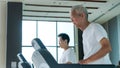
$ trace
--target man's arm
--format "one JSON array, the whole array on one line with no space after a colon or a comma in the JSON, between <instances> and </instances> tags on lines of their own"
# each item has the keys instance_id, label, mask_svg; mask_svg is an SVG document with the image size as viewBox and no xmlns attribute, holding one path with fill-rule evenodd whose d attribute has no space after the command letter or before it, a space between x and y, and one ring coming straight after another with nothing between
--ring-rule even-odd
<instances>
[{"instance_id":1,"label":"man's arm","mask_svg":"<svg viewBox=\"0 0 120 68\"><path fill-rule=\"evenodd\" d=\"M111 47L109 40L106 38L104 38L100 40L101 48L100 50L91 56L84 60L80 60L79 63L82 64L86 64L90 62L92 62L101 58L111 51L112 50Z\"/></svg>"}]
</instances>

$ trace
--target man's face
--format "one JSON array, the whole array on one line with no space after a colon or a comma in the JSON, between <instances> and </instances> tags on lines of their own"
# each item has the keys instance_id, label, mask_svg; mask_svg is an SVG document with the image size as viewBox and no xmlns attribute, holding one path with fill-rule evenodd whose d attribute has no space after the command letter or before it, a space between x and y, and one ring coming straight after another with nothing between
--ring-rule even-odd
<instances>
[{"instance_id":1,"label":"man's face","mask_svg":"<svg viewBox=\"0 0 120 68\"><path fill-rule=\"evenodd\" d=\"M59 38L59 44L61 48L64 48L66 44L66 41L64 40L60 37Z\"/></svg>"},{"instance_id":2,"label":"man's face","mask_svg":"<svg viewBox=\"0 0 120 68\"><path fill-rule=\"evenodd\" d=\"M73 23L75 26L80 28L81 27L82 19L81 14L76 13L78 12L72 11L71 14L71 19Z\"/></svg>"}]
</instances>

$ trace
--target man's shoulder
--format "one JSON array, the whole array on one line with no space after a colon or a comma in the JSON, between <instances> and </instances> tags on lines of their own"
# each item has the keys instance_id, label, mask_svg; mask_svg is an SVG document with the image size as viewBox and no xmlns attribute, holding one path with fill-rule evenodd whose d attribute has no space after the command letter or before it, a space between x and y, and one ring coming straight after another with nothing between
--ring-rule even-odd
<instances>
[{"instance_id":1,"label":"man's shoulder","mask_svg":"<svg viewBox=\"0 0 120 68\"><path fill-rule=\"evenodd\" d=\"M97 28L101 28L103 26L101 24L97 23L93 23L95 22L91 23L91 25L94 29Z\"/></svg>"},{"instance_id":2,"label":"man's shoulder","mask_svg":"<svg viewBox=\"0 0 120 68\"><path fill-rule=\"evenodd\" d=\"M92 24L90 25L97 26L101 26L101 24L93 22L89 24Z\"/></svg>"}]
</instances>

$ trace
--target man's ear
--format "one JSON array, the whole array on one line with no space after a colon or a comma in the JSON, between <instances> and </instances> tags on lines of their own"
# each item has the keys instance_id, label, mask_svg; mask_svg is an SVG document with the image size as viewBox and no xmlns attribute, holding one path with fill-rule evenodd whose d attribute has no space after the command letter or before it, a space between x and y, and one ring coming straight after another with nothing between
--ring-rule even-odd
<instances>
[{"instance_id":1,"label":"man's ear","mask_svg":"<svg viewBox=\"0 0 120 68\"><path fill-rule=\"evenodd\" d=\"M81 13L81 14L82 19L85 15L85 13Z\"/></svg>"},{"instance_id":2,"label":"man's ear","mask_svg":"<svg viewBox=\"0 0 120 68\"><path fill-rule=\"evenodd\" d=\"M65 40L65 43L67 43L67 40Z\"/></svg>"},{"instance_id":3,"label":"man's ear","mask_svg":"<svg viewBox=\"0 0 120 68\"><path fill-rule=\"evenodd\" d=\"M86 14L85 13L81 13L81 17L84 18L86 18Z\"/></svg>"}]
</instances>

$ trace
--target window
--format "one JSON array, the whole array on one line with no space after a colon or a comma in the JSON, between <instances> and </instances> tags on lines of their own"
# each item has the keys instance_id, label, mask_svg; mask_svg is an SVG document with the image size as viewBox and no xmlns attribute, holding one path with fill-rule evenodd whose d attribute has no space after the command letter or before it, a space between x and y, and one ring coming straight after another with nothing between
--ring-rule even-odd
<instances>
[{"instance_id":1,"label":"window","mask_svg":"<svg viewBox=\"0 0 120 68\"><path fill-rule=\"evenodd\" d=\"M34 21L23 21L22 24L22 45L25 46L30 46L31 44L31 40L36 37L36 22Z\"/></svg>"},{"instance_id":2,"label":"window","mask_svg":"<svg viewBox=\"0 0 120 68\"><path fill-rule=\"evenodd\" d=\"M36 38L40 38L46 47L50 52L56 60L57 62L62 54L63 50L64 49L59 48L58 41L58 37L56 36L60 33L67 33L70 37L70 44L68 44L72 47L74 47L74 27L72 23L64 22L54 22L38 21L23 21L22 24L22 52L25 57L28 61L32 63L31 56L32 58L32 53L34 52L34 48L31 46L31 43L32 39L38 37Z\"/></svg>"}]
</instances>

